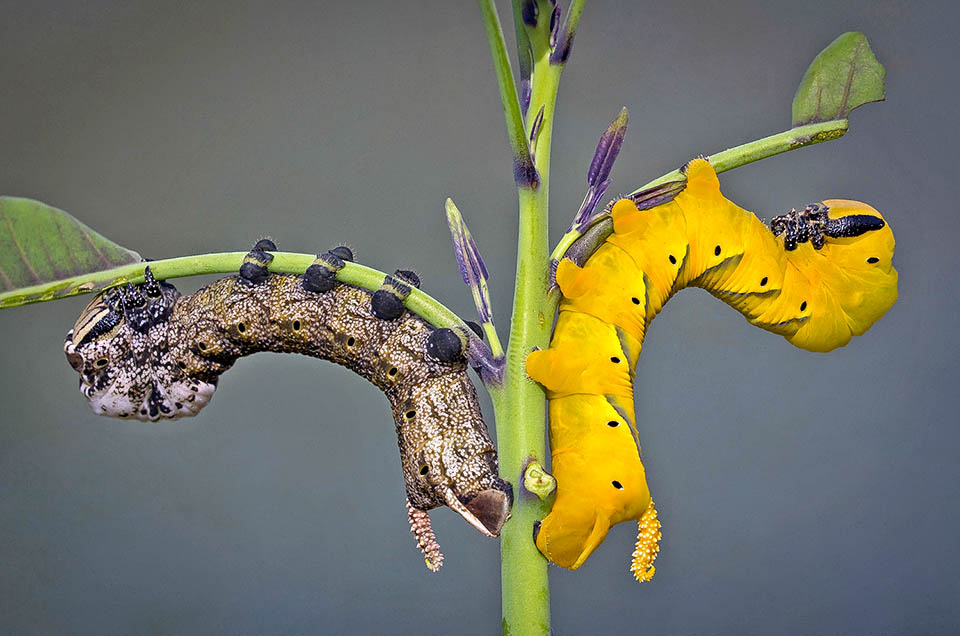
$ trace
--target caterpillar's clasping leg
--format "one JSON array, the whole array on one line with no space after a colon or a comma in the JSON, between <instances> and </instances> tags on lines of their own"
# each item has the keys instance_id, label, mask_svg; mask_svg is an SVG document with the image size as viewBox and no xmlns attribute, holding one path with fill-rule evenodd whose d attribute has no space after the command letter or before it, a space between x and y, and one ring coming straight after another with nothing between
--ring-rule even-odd
<instances>
[{"instance_id":1,"label":"caterpillar's clasping leg","mask_svg":"<svg viewBox=\"0 0 960 636\"><path fill-rule=\"evenodd\" d=\"M416 508L407 499L406 504L411 531L416 538L418 546L423 554L427 568L434 572L438 571L442 566L444 558L432 529L429 515L427 511Z\"/></svg>"}]
</instances>

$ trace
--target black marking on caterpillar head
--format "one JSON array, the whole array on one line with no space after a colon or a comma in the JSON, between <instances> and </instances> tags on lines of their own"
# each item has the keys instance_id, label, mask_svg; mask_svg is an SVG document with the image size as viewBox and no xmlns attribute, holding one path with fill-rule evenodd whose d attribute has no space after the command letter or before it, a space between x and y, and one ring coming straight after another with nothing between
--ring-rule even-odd
<instances>
[{"instance_id":1,"label":"black marking on caterpillar head","mask_svg":"<svg viewBox=\"0 0 960 636\"><path fill-rule=\"evenodd\" d=\"M246 255L239 270L240 280L252 285L260 284L266 280L269 275L268 267L274 258L274 256L268 252L256 248L265 242L273 245L272 241L264 239L257 242L257 246Z\"/></svg>"},{"instance_id":2,"label":"black marking on caterpillar head","mask_svg":"<svg viewBox=\"0 0 960 636\"><path fill-rule=\"evenodd\" d=\"M447 328L436 329L428 338L426 346L427 353L440 361L450 363L458 361L463 358L464 344L462 338L453 329Z\"/></svg>"},{"instance_id":3,"label":"black marking on caterpillar head","mask_svg":"<svg viewBox=\"0 0 960 636\"><path fill-rule=\"evenodd\" d=\"M332 270L337 271L345 267L345 263L350 261L352 259L341 257L345 253L342 251L337 252L342 248L335 248L335 249L318 256L314 263L320 264ZM342 250L346 250L349 256L353 257L349 252L348 248L343 247Z\"/></svg>"},{"instance_id":4,"label":"black marking on caterpillar head","mask_svg":"<svg viewBox=\"0 0 960 636\"><path fill-rule=\"evenodd\" d=\"M155 278L149 266L146 266L144 272L145 281L142 286L145 292L148 297L155 298L161 295L161 286Z\"/></svg>"},{"instance_id":5,"label":"black marking on caterpillar head","mask_svg":"<svg viewBox=\"0 0 960 636\"><path fill-rule=\"evenodd\" d=\"M541 528L542 520L538 520L533 523L533 540L535 544L536 542Z\"/></svg>"},{"instance_id":6,"label":"black marking on caterpillar head","mask_svg":"<svg viewBox=\"0 0 960 636\"><path fill-rule=\"evenodd\" d=\"M124 317L122 307L117 300L117 290L112 290L105 293L100 303L91 303L80 317L72 333L72 338L75 342L77 347L84 345L101 336L108 333L122 323Z\"/></svg>"},{"instance_id":7,"label":"black marking on caterpillar head","mask_svg":"<svg viewBox=\"0 0 960 636\"><path fill-rule=\"evenodd\" d=\"M277 246L274 241L269 238L265 237L257 241L253 247L253 251L260 251L264 252L277 250Z\"/></svg>"},{"instance_id":8,"label":"black marking on caterpillar head","mask_svg":"<svg viewBox=\"0 0 960 636\"><path fill-rule=\"evenodd\" d=\"M411 291L411 287L398 279L388 275L385 278L381 288L382 289L394 294L402 300L405 300L409 295Z\"/></svg>"},{"instance_id":9,"label":"black marking on caterpillar head","mask_svg":"<svg viewBox=\"0 0 960 636\"><path fill-rule=\"evenodd\" d=\"M135 331L144 333L154 326L167 320L179 293L174 286L166 282L158 283L147 266L144 273L145 283L138 285L128 284L116 292L116 311L122 314L122 319ZM114 322L111 327L108 321L103 327L90 331L78 346L95 337L106 333L120 322ZM105 301L112 302L114 297L105 296Z\"/></svg>"},{"instance_id":10,"label":"black marking on caterpillar head","mask_svg":"<svg viewBox=\"0 0 960 636\"><path fill-rule=\"evenodd\" d=\"M146 299L139 289L129 282L121 289L120 296L124 309L128 310L140 308L146 305Z\"/></svg>"}]
</instances>

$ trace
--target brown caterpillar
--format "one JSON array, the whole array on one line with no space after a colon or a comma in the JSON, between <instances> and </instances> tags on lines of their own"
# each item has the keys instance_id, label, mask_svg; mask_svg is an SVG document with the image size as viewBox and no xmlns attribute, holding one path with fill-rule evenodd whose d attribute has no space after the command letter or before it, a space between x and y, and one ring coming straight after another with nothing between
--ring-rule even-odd
<instances>
[{"instance_id":1,"label":"brown caterpillar","mask_svg":"<svg viewBox=\"0 0 960 636\"><path fill-rule=\"evenodd\" d=\"M219 377L240 357L261 351L298 353L325 359L349 368L382 389L390 402L397 433L411 526L431 570L439 569L443 559L435 542L426 511L447 504L483 534L495 538L508 517L513 488L498 476L498 462L463 355L465 337L451 329L436 329L404 308L403 301L419 280L414 273L399 270L375 293L337 282L336 273L353 254L343 246L319 256L303 275L280 275L267 272L275 244L262 239L246 257L238 275L224 278L184 297L169 283L156 281L147 265L144 284L111 289L96 296L67 334L64 349L70 365L80 373L80 389L96 414L150 421L195 415L210 401Z\"/></svg>"}]
</instances>

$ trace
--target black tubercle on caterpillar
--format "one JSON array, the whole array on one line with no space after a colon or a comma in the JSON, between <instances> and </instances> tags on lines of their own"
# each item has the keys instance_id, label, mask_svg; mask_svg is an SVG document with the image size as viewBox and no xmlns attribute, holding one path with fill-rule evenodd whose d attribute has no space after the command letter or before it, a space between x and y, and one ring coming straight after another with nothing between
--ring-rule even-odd
<instances>
[{"instance_id":1,"label":"black tubercle on caterpillar","mask_svg":"<svg viewBox=\"0 0 960 636\"><path fill-rule=\"evenodd\" d=\"M481 326L477 323L473 321L465 321L466 325L482 340L484 337L484 333Z\"/></svg>"},{"instance_id":2,"label":"black tubercle on caterpillar","mask_svg":"<svg viewBox=\"0 0 960 636\"><path fill-rule=\"evenodd\" d=\"M410 286L404 283L400 279L387 275L380 289L373 294L371 305L372 313L377 317L384 320L394 320L400 317L405 311L404 301L409 295L411 290ZM415 280L419 285L419 279ZM400 269L396 274L400 274Z\"/></svg>"},{"instance_id":3,"label":"black tubercle on caterpillar","mask_svg":"<svg viewBox=\"0 0 960 636\"><path fill-rule=\"evenodd\" d=\"M433 332L429 337L427 341L427 353L444 362L453 362L463 357L465 344L464 339L453 330L449 328L442 328Z\"/></svg>"},{"instance_id":4,"label":"black tubercle on caterpillar","mask_svg":"<svg viewBox=\"0 0 960 636\"><path fill-rule=\"evenodd\" d=\"M344 260L331 251L317 257L314 263L309 266L301 278L301 285L305 291L317 293L325 293L331 291L337 285L336 272L344 267ZM334 249L344 251L349 252L348 248L342 247Z\"/></svg>"},{"instance_id":5,"label":"black tubercle on caterpillar","mask_svg":"<svg viewBox=\"0 0 960 636\"><path fill-rule=\"evenodd\" d=\"M835 219L829 218L829 208L823 204L810 204L802 211L793 210L786 214L774 217L769 221L769 226L774 235L784 235L784 248L789 251L795 250L798 244L809 241L816 250L821 250L825 243L825 237L835 238L854 237L883 228L886 223L879 217L868 215L851 215Z\"/></svg>"},{"instance_id":6,"label":"black tubercle on caterpillar","mask_svg":"<svg viewBox=\"0 0 960 636\"><path fill-rule=\"evenodd\" d=\"M450 329L436 329L404 308L403 301L420 280L413 272L399 270L375 293L337 282L336 274L354 254L343 245L319 256L302 276L269 273L275 243L265 238L245 257L238 276L222 278L190 295L182 296L171 284L156 281L147 265L144 284L111 289L98 295L84 310L66 338L64 349L71 366L81 374L81 391L96 414L153 421L196 415L212 398L219 376L239 358L260 351L302 353L346 366L383 390L393 411L408 502L422 549L429 533L429 518L415 512L447 504L487 536L497 536L510 511L513 487L498 477L498 462L463 355L465 335ZM439 555L434 542L430 554Z\"/></svg>"}]
</instances>

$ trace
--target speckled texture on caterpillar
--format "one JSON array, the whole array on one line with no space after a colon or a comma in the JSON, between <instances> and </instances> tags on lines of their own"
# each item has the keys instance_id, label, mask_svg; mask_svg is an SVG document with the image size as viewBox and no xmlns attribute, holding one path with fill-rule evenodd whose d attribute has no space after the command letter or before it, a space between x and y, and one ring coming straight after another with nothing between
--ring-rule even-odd
<instances>
[{"instance_id":1,"label":"speckled texture on caterpillar","mask_svg":"<svg viewBox=\"0 0 960 636\"><path fill-rule=\"evenodd\" d=\"M481 413L479 403L463 357L447 362L428 354L428 341L435 328L407 310L391 321L374 315L370 291L338 283L326 292L311 291L317 287L302 276L269 274L254 265L239 275L223 278L190 295L181 296L171 284L155 282L147 267L144 285L113 289L98 295L86 308L67 337L64 347L69 363L81 374L80 388L96 414L152 421L196 415L211 399L219 376L240 357L262 351L301 353L348 367L384 391L393 411L408 502L419 511L447 504L483 533L495 537L509 514L513 488L499 478L496 451ZM316 261L325 268L343 267L337 255L328 253ZM246 263L269 262L268 253L254 249Z\"/></svg>"}]
</instances>

